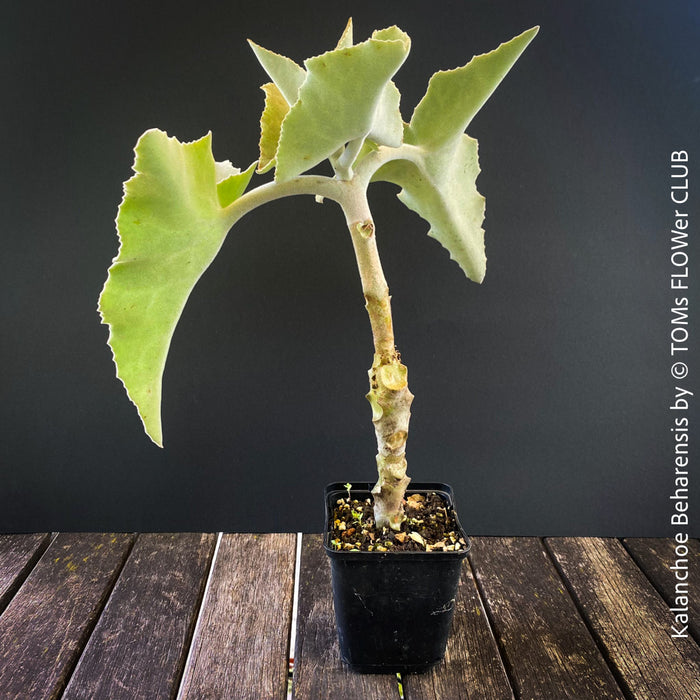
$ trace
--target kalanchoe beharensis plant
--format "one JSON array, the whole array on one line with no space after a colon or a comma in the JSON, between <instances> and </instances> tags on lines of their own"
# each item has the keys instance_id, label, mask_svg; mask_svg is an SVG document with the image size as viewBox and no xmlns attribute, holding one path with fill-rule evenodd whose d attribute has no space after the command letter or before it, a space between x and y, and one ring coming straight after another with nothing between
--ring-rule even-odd
<instances>
[{"instance_id":1,"label":"kalanchoe beharensis plant","mask_svg":"<svg viewBox=\"0 0 700 700\"><path fill-rule=\"evenodd\" d=\"M396 26L374 32L368 40L355 45L350 21L335 49L299 64L250 42L253 51L272 81L262 86L266 98L261 120L260 159L243 171L212 157L211 134L185 144L157 129L146 131L135 146L134 176L126 182L116 222L121 244L99 301L99 312L110 330L109 339L118 373L152 440L162 447L161 406L162 377L172 334L191 291L218 252L232 226L247 213L266 202L291 195L314 195L318 201L332 200L341 206L352 240L375 345L368 396L378 445L377 464L379 475L373 494L376 526L398 529L404 519L403 500L408 482L405 454L412 396L407 383L407 371L395 346L389 292L378 254L375 229L366 194L371 181L387 181L400 187L399 199L429 223L429 234L441 243L470 279L480 283L485 275L484 231L484 200L474 185L479 171L476 141L463 132L537 32L536 26L458 69L434 73L408 124L400 113L400 94L392 78L410 53L410 38ZM275 179L248 190L254 174L273 170ZM328 159L335 176L303 174Z\"/></svg>"}]
</instances>

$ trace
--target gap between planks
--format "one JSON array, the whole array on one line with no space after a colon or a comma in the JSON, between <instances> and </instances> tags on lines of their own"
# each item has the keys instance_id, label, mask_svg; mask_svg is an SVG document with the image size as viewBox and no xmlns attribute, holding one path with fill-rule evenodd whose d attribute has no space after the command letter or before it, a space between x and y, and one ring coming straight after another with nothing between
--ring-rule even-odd
<instances>
[{"instance_id":1,"label":"gap between planks","mask_svg":"<svg viewBox=\"0 0 700 700\"><path fill-rule=\"evenodd\" d=\"M292 626L296 557L298 533L288 533L255 535L218 533L216 543L188 651L182 676L179 680L177 698L181 700L196 698L233 697L240 690L240 698L266 697L285 698L288 689L290 637ZM225 621L236 616L239 607L247 612L244 626L225 627ZM268 601L278 601L283 618L276 617L275 608ZM241 598L231 598L230 587L242 594ZM253 578L249 579L246 572L250 566ZM261 557L259 565L252 563ZM245 581L245 589L239 587Z\"/></svg>"},{"instance_id":2,"label":"gap between planks","mask_svg":"<svg viewBox=\"0 0 700 700\"><path fill-rule=\"evenodd\" d=\"M4 679L3 692L9 697L38 697L57 698L62 694L73 673L85 646L107 603L132 548L135 538L132 532L115 534L109 543L101 540L111 536L107 533L58 533L51 536L49 544L34 564L4 612L2 621L12 629L13 619L16 624L17 635L23 635L29 625L34 629L41 626L67 628L63 636L53 638L53 654L46 648L43 653L55 660L46 667L34 665L39 655L27 656L28 644L27 638L18 648L20 656L13 659L5 658L6 664L4 670L10 669L10 675ZM71 607L55 607L41 595L41 605L34 606L38 593L52 581L73 592ZM76 589L73 574L80 567L89 569L85 581L88 591ZM56 579L56 565L61 559L60 555L54 562L48 560L56 554L51 549L59 544L60 539L64 562L68 561L65 567L59 567L61 575ZM29 619L24 613L28 608L33 612ZM76 614L75 606L83 606ZM11 642L9 634L3 641ZM52 593L59 589L52 587Z\"/></svg>"},{"instance_id":3,"label":"gap between planks","mask_svg":"<svg viewBox=\"0 0 700 700\"><path fill-rule=\"evenodd\" d=\"M287 694L286 696L287 700L291 700L292 696L295 656L296 636L300 583L301 559L301 550L303 533L297 531L296 538L294 580L293 605L292 608L292 619L290 629L290 637L288 641L289 657Z\"/></svg>"},{"instance_id":4,"label":"gap between planks","mask_svg":"<svg viewBox=\"0 0 700 700\"><path fill-rule=\"evenodd\" d=\"M581 613L594 636L605 649L606 659L628 697L650 700L660 698L687 699L700 697L700 651L692 638L673 639L667 625L668 604L655 588L648 573L641 568L617 538L564 538L547 538L547 546L557 563L557 567L568 584ZM640 642L639 629L647 630Z\"/></svg>"},{"instance_id":5,"label":"gap between planks","mask_svg":"<svg viewBox=\"0 0 700 700\"><path fill-rule=\"evenodd\" d=\"M474 538L470 560L487 613L513 691L518 698L570 698L571 689L576 687L576 697L616 700L624 698L591 635L544 546L542 537L503 537L481 538Z\"/></svg>"},{"instance_id":6,"label":"gap between planks","mask_svg":"<svg viewBox=\"0 0 700 700\"><path fill-rule=\"evenodd\" d=\"M185 677L185 672L191 662L194 649L193 641L199 633L202 622L202 613L210 593L210 588L213 574L221 543L223 532L217 532L217 539L213 555L209 564L209 569L204 591L199 606L197 614L197 619L189 641L189 647L178 685L177 700L181 699Z\"/></svg>"}]
</instances>

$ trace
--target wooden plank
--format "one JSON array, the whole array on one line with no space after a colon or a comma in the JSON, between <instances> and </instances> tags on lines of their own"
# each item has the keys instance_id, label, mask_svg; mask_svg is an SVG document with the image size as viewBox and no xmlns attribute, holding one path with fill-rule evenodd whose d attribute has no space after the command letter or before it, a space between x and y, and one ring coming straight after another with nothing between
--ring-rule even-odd
<instances>
[{"instance_id":1,"label":"wooden plank","mask_svg":"<svg viewBox=\"0 0 700 700\"><path fill-rule=\"evenodd\" d=\"M476 586L471 567L468 562L464 562L462 569L452 628L448 641L444 662L424 674L407 676L402 680L406 700L429 700L433 699L456 700L512 700L513 694L489 622Z\"/></svg>"},{"instance_id":2,"label":"wooden plank","mask_svg":"<svg viewBox=\"0 0 700 700\"><path fill-rule=\"evenodd\" d=\"M691 638L672 638L671 626L673 622L667 606L627 553L618 540L594 538L555 538L546 541L591 628L605 651L609 662L615 669L620 682L633 697L639 700L658 700L662 697L677 700L697 700L700 696L700 649Z\"/></svg>"},{"instance_id":3,"label":"wooden plank","mask_svg":"<svg viewBox=\"0 0 700 700\"><path fill-rule=\"evenodd\" d=\"M369 698L399 698L396 675L360 674L351 671L340 659L333 606L330 572L330 568L320 535L303 535L302 545L295 653L293 696L295 700L316 700L320 698L342 698L346 700L365 700Z\"/></svg>"},{"instance_id":4,"label":"wooden plank","mask_svg":"<svg viewBox=\"0 0 700 700\"><path fill-rule=\"evenodd\" d=\"M0 613L4 610L10 600L49 544L51 537L50 533L0 535Z\"/></svg>"},{"instance_id":5,"label":"wooden plank","mask_svg":"<svg viewBox=\"0 0 700 700\"><path fill-rule=\"evenodd\" d=\"M126 534L86 534L64 533L57 536L0 617L0 696L3 700L50 699L59 697L87 638L112 588L133 541L133 536Z\"/></svg>"},{"instance_id":6,"label":"wooden plank","mask_svg":"<svg viewBox=\"0 0 700 700\"><path fill-rule=\"evenodd\" d=\"M295 534L228 534L221 536L184 674L179 698L197 700L232 698L239 700L286 697L288 665L288 650L292 608L296 541Z\"/></svg>"},{"instance_id":7,"label":"wooden plank","mask_svg":"<svg viewBox=\"0 0 700 700\"><path fill-rule=\"evenodd\" d=\"M81 657L78 665L63 696L63 700L91 700L95 698L108 698L112 700L151 700L155 698L172 698L176 694L194 627L216 541L215 534L187 533L176 534L152 533L139 535L114 589Z\"/></svg>"},{"instance_id":8,"label":"wooden plank","mask_svg":"<svg viewBox=\"0 0 700 700\"><path fill-rule=\"evenodd\" d=\"M678 543L670 538L628 538L623 541L625 546L645 574L670 607L679 611L686 607L689 618L689 629L695 640L700 642L700 567L700 542L691 539L684 543Z\"/></svg>"},{"instance_id":9,"label":"wooden plank","mask_svg":"<svg viewBox=\"0 0 700 700\"><path fill-rule=\"evenodd\" d=\"M605 698L623 699L623 695L539 538L473 538L471 561L493 623L517 698L570 698L598 700Z\"/></svg>"}]
</instances>

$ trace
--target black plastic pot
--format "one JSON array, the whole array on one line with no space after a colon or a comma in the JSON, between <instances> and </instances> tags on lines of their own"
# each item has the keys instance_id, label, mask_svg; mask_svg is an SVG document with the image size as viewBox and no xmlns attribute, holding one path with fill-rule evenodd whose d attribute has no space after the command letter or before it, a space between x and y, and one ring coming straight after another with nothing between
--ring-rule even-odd
<instances>
[{"instance_id":1,"label":"black plastic pot","mask_svg":"<svg viewBox=\"0 0 700 700\"><path fill-rule=\"evenodd\" d=\"M330 559L334 602L341 658L356 671L367 673L411 673L424 672L443 659L453 616L461 565L471 545L457 521L459 532L468 546L461 550L445 552L358 552L338 551L331 548L329 526L334 506L339 498L347 497L347 490L339 482L325 487L326 525L324 547ZM406 494L435 492L442 496L449 506L454 506L451 487L440 483L412 483ZM370 496L372 483L353 484L351 497L364 499Z\"/></svg>"}]
</instances>

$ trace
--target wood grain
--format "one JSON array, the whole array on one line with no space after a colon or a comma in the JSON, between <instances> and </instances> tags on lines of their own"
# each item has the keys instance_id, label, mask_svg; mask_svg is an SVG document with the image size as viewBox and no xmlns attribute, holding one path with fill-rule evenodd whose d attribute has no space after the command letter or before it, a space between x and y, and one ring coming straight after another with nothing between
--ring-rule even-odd
<instances>
[{"instance_id":1,"label":"wood grain","mask_svg":"<svg viewBox=\"0 0 700 700\"><path fill-rule=\"evenodd\" d=\"M174 698L177 687L186 699L285 699L295 553L295 535L222 535L212 564L215 535L189 534L151 534L133 535L78 534L0 535L0 604L7 604L0 617L0 700L128 700ZM474 538L470 564L463 565L453 626L444 663L425 674L403 676L406 700L477 700L622 698L641 700L695 700L700 697L700 649L692 638L672 638L676 578L671 567L677 558L672 539L625 539L624 545L616 539L555 538ZM399 698L395 675L358 675L339 661L328 561L319 535L303 536L293 698L301 700L334 698L380 700ZM700 543L689 542L689 616L697 632Z\"/></svg>"},{"instance_id":2,"label":"wood grain","mask_svg":"<svg viewBox=\"0 0 700 700\"><path fill-rule=\"evenodd\" d=\"M0 696L5 700L41 700L59 697L82 648L112 588L133 541L133 536L126 534L64 534L57 536L0 617Z\"/></svg>"},{"instance_id":3,"label":"wood grain","mask_svg":"<svg viewBox=\"0 0 700 700\"><path fill-rule=\"evenodd\" d=\"M95 698L114 700L152 700L158 698L174 698L178 688L216 541L216 535L191 533L139 535L103 613L91 636L62 700L91 700Z\"/></svg>"},{"instance_id":4,"label":"wood grain","mask_svg":"<svg viewBox=\"0 0 700 700\"><path fill-rule=\"evenodd\" d=\"M286 698L289 635L291 626L296 539L294 534L227 535L221 537L184 674L179 697L194 700L220 700L227 697L239 700Z\"/></svg>"},{"instance_id":5,"label":"wood grain","mask_svg":"<svg viewBox=\"0 0 700 700\"><path fill-rule=\"evenodd\" d=\"M606 698L624 699L620 690L539 538L499 538L474 538L470 557L502 650L517 697L525 699L555 698L560 699L569 698L599 700Z\"/></svg>"},{"instance_id":6,"label":"wood grain","mask_svg":"<svg viewBox=\"0 0 700 700\"><path fill-rule=\"evenodd\" d=\"M403 683L406 700L512 700L513 694L492 631L476 586L470 565L466 560L463 564L451 633L448 642L444 661L426 674L404 676Z\"/></svg>"},{"instance_id":7,"label":"wood grain","mask_svg":"<svg viewBox=\"0 0 700 700\"><path fill-rule=\"evenodd\" d=\"M639 700L695 700L700 697L700 649L692 639L671 639L672 620L667 606L627 553L619 540L592 538L556 538L546 540L582 611L617 673L619 680L633 697Z\"/></svg>"},{"instance_id":8,"label":"wood grain","mask_svg":"<svg viewBox=\"0 0 700 700\"><path fill-rule=\"evenodd\" d=\"M4 610L9 601L36 563L48 545L51 538L50 533L0 535L0 613Z\"/></svg>"},{"instance_id":9,"label":"wood grain","mask_svg":"<svg viewBox=\"0 0 700 700\"><path fill-rule=\"evenodd\" d=\"M345 700L359 700L399 698L398 687L395 675L360 674L351 671L340 659L332 599L330 568L320 535L303 535L302 545L300 584L297 623L293 699L298 700L319 700L329 698L341 698Z\"/></svg>"},{"instance_id":10,"label":"wood grain","mask_svg":"<svg viewBox=\"0 0 700 700\"><path fill-rule=\"evenodd\" d=\"M687 543L688 553L683 557L679 556L686 553L681 548L678 555L676 551L676 543L673 539L629 538L622 542L646 576L660 593L670 608L676 608L678 602L676 596L683 593L684 585L677 590L676 586L679 582L672 567L676 567L680 576L687 576L688 613L690 617L689 628L696 641L700 643L700 542L690 539Z\"/></svg>"}]
</instances>

